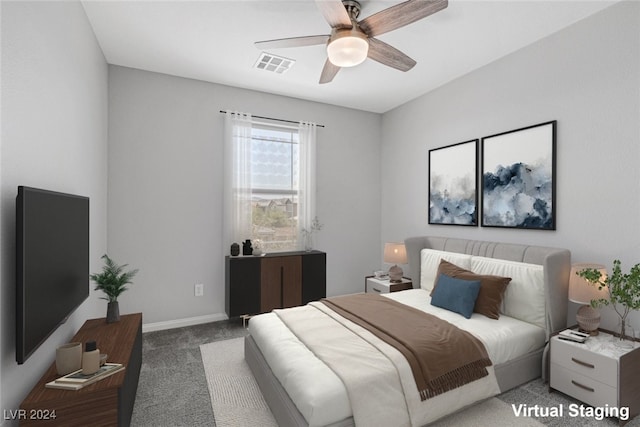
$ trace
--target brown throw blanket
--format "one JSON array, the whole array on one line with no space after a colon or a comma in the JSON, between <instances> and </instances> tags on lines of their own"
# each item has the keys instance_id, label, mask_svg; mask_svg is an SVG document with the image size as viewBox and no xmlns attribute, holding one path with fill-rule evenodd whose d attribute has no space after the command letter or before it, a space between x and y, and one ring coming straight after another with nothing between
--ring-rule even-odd
<instances>
[{"instance_id":1,"label":"brown throw blanket","mask_svg":"<svg viewBox=\"0 0 640 427\"><path fill-rule=\"evenodd\" d=\"M344 317L365 328L382 340L399 350L406 358L410 366L422 401L489 375L486 369L491 363L483 344L471 334L437 317L406 305L376 294L355 294L320 300L326 305Z\"/></svg>"}]
</instances>

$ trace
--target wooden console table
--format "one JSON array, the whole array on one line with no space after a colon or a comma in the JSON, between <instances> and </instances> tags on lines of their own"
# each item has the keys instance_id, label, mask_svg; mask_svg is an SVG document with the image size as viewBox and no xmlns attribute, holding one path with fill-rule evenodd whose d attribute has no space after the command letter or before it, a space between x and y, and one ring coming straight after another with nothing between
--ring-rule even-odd
<instances>
[{"instance_id":1,"label":"wooden console table","mask_svg":"<svg viewBox=\"0 0 640 427\"><path fill-rule=\"evenodd\" d=\"M87 320L71 341L84 343L91 340L95 340L101 353L108 354L108 362L125 364L125 370L76 391L45 388L45 384L59 377L56 371L55 363L51 366L21 404L20 425L29 426L33 425L62 426L129 426L133 410L142 360L142 313L121 316L120 322L108 324L104 318ZM55 418L47 416L55 412Z\"/></svg>"}]
</instances>

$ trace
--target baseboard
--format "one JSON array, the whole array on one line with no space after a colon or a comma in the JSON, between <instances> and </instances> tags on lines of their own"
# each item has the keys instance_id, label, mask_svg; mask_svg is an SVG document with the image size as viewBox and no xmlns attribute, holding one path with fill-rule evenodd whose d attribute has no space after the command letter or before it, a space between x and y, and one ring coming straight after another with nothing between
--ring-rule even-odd
<instances>
[{"instance_id":1,"label":"baseboard","mask_svg":"<svg viewBox=\"0 0 640 427\"><path fill-rule=\"evenodd\" d=\"M142 324L142 333L171 329L208 323L229 319L227 315L223 313L216 313L214 314L182 319Z\"/></svg>"}]
</instances>

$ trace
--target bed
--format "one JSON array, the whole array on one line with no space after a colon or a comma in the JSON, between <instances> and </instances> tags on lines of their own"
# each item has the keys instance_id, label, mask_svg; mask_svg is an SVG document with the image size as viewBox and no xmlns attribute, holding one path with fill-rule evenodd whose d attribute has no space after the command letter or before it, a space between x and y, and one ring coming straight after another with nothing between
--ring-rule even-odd
<instances>
[{"instance_id":1,"label":"bed","mask_svg":"<svg viewBox=\"0 0 640 427\"><path fill-rule=\"evenodd\" d=\"M550 335L566 326L570 252L565 249L429 236L406 238L410 277L414 280L414 289L389 294L379 298L430 313L468 332L483 343L491 363L486 376L424 400L416 393L410 366L400 352L357 324L346 319L321 302L259 315L251 319L245 343L245 358L267 402L280 426L315 426L390 425L425 425L456 411L546 374L547 345ZM499 320L477 313L471 314L469 319L447 309L433 306L430 301L439 270L447 262L478 274L508 277L512 279L504 292L499 308Z\"/></svg>"}]
</instances>

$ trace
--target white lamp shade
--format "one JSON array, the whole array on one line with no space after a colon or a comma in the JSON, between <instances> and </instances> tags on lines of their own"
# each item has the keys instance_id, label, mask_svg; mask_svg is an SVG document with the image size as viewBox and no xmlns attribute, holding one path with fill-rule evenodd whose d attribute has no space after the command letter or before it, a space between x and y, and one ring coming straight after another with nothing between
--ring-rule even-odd
<instances>
[{"instance_id":1,"label":"white lamp shade","mask_svg":"<svg viewBox=\"0 0 640 427\"><path fill-rule=\"evenodd\" d=\"M352 67L361 63L367 58L369 46L369 43L365 35L359 33L351 30L338 30L327 46L327 54L330 62L339 67Z\"/></svg>"},{"instance_id":2,"label":"white lamp shade","mask_svg":"<svg viewBox=\"0 0 640 427\"><path fill-rule=\"evenodd\" d=\"M600 271L602 275L600 280L603 281L607 278L607 271L605 265L595 264L583 263L581 264L573 264L570 272L569 291L569 300L576 303L585 304L590 304L592 299L608 298L608 292L606 287L599 291L599 285L590 283L585 279L577 275L577 273L585 269L596 269Z\"/></svg>"},{"instance_id":3,"label":"white lamp shade","mask_svg":"<svg viewBox=\"0 0 640 427\"><path fill-rule=\"evenodd\" d=\"M405 245L401 243L385 243L384 250L384 262L394 264L407 264L407 257Z\"/></svg>"}]
</instances>

